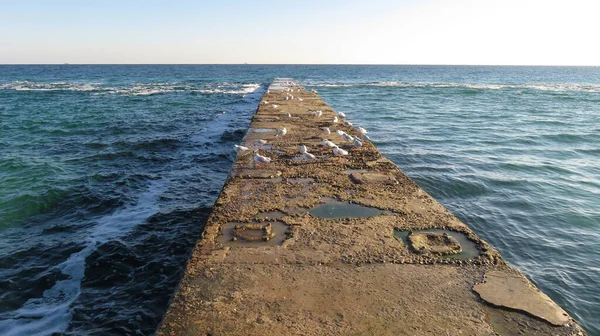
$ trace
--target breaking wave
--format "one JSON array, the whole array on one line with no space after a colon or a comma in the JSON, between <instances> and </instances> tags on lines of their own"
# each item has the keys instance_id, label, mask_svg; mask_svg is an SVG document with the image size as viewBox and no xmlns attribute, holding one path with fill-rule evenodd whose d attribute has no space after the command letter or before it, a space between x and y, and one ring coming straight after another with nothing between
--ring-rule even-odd
<instances>
[{"instance_id":1,"label":"breaking wave","mask_svg":"<svg viewBox=\"0 0 600 336\"><path fill-rule=\"evenodd\" d=\"M520 90L535 90L542 91L565 92L573 91L574 92L600 93L600 84L563 83L538 83L516 84L490 84L478 83L430 82L409 82L388 81L384 82L348 83L307 83L308 86L315 87L363 87L367 86L382 87L417 88L461 88L470 89L493 90L513 89Z\"/></svg>"},{"instance_id":2,"label":"breaking wave","mask_svg":"<svg viewBox=\"0 0 600 336\"><path fill-rule=\"evenodd\" d=\"M101 83L73 82L43 82L21 81L14 81L6 83L0 83L0 90L27 91L44 91L53 92L60 91L83 92L89 92L96 95L102 95L111 94L129 96L143 96L170 93L175 93L226 94L248 94L253 92L262 85L258 83L203 83L199 84L180 82L150 83L135 83L127 85L116 86L112 86Z\"/></svg>"}]
</instances>

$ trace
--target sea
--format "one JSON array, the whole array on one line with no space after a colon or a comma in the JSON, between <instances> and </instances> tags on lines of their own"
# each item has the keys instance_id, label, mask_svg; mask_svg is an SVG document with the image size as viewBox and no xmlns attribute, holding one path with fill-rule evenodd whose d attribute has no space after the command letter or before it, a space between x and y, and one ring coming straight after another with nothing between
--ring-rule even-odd
<instances>
[{"instance_id":1,"label":"sea","mask_svg":"<svg viewBox=\"0 0 600 336\"><path fill-rule=\"evenodd\" d=\"M0 335L152 335L163 317L186 262L236 157L232 146L241 141L264 92L274 77L290 77L317 91L332 108L346 113L350 121L367 129L375 145L402 170L500 252L509 264L522 272L582 324L590 335L600 335L600 67L325 65L0 65Z\"/></svg>"}]
</instances>

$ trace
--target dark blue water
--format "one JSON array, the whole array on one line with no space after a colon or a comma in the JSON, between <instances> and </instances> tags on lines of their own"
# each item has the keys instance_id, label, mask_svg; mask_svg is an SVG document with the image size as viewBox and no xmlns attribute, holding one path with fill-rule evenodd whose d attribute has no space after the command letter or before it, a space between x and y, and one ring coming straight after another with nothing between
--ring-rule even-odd
<instances>
[{"instance_id":1,"label":"dark blue water","mask_svg":"<svg viewBox=\"0 0 600 336\"><path fill-rule=\"evenodd\" d=\"M333 108L346 112L352 121L368 129L376 145L405 172L499 250L510 264L518 268L583 324L591 335L600 335L600 182L600 68L574 67L331 66L168 66L61 66L0 66L0 334L17 335L78 334L152 334L163 315L194 241L199 237L206 217L234 161L233 144L240 141L267 83L274 77L293 77L319 92Z\"/></svg>"}]
</instances>

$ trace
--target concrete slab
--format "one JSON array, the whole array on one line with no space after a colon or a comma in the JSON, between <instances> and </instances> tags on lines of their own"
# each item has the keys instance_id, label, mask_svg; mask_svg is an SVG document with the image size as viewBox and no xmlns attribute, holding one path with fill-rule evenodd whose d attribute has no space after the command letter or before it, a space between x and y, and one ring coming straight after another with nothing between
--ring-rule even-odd
<instances>
[{"instance_id":1,"label":"concrete slab","mask_svg":"<svg viewBox=\"0 0 600 336\"><path fill-rule=\"evenodd\" d=\"M569 315L546 295L538 289L520 274L516 274L499 271L492 271L485 274L483 283L475 285L473 289L480 295L482 299L494 305L526 312L532 315L547 321L557 326L567 324L570 320Z\"/></svg>"}]
</instances>

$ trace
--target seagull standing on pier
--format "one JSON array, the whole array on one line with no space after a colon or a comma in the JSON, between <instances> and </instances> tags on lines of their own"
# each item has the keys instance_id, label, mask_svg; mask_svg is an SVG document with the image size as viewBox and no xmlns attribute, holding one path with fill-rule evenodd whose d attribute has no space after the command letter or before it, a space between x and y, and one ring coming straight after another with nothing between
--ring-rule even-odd
<instances>
[{"instance_id":1,"label":"seagull standing on pier","mask_svg":"<svg viewBox=\"0 0 600 336\"><path fill-rule=\"evenodd\" d=\"M274 108L278 108L280 106L276 104L272 104L273 109Z\"/></svg>"},{"instance_id":2,"label":"seagull standing on pier","mask_svg":"<svg viewBox=\"0 0 600 336\"><path fill-rule=\"evenodd\" d=\"M331 132L329 128L327 127L323 127L322 129L325 135L327 135L331 134Z\"/></svg>"},{"instance_id":3,"label":"seagull standing on pier","mask_svg":"<svg viewBox=\"0 0 600 336\"><path fill-rule=\"evenodd\" d=\"M254 141L254 144L257 145L264 145L268 142L267 141L262 139L258 139Z\"/></svg>"},{"instance_id":4,"label":"seagull standing on pier","mask_svg":"<svg viewBox=\"0 0 600 336\"><path fill-rule=\"evenodd\" d=\"M338 116L341 118L346 118L346 114L342 112L337 112Z\"/></svg>"},{"instance_id":5,"label":"seagull standing on pier","mask_svg":"<svg viewBox=\"0 0 600 336\"><path fill-rule=\"evenodd\" d=\"M359 148L363 146L362 142L356 137L354 137L354 141L353 143L354 147Z\"/></svg>"},{"instance_id":6,"label":"seagull standing on pier","mask_svg":"<svg viewBox=\"0 0 600 336\"><path fill-rule=\"evenodd\" d=\"M299 147L299 151L302 155L303 154L307 153L307 147L304 145L300 145Z\"/></svg>"},{"instance_id":7,"label":"seagull standing on pier","mask_svg":"<svg viewBox=\"0 0 600 336\"><path fill-rule=\"evenodd\" d=\"M344 127L345 126L351 126L354 125L350 122L346 120L343 122Z\"/></svg>"},{"instance_id":8,"label":"seagull standing on pier","mask_svg":"<svg viewBox=\"0 0 600 336\"><path fill-rule=\"evenodd\" d=\"M259 168L263 163L269 163L273 160L271 158L264 156L261 155L257 153L254 156L254 161L258 164Z\"/></svg>"},{"instance_id":9,"label":"seagull standing on pier","mask_svg":"<svg viewBox=\"0 0 600 336\"><path fill-rule=\"evenodd\" d=\"M292 115L289 113L287 113L286 116L288 118L292 118Z\"/></svg>"},{"instance_id":10,"label":"seagull standing on pier","mask_svg":"<svg viewBox=\"0 0 600 336\"><path fill-rule=\"evenodd\" d=\"M331 121L335 124L336 123L338 123L338 121L339 121L337 116L334 116L333 120Z\"/></svg>"},{"instance_id":11,"label":"seagull standing on pier","mask_svg":"<svg viewBox=\"0 0 600 336\"><path fill-rule=\"evenodd\" d=\"M284 126L284 128L280 129L276 136L283 136L287 134L287 130Z\"/></svg>"},{"instance_id":12,"label":"seagull standing on pier","mask_svg":"<svg viewBox=\"0 0 600 336\"><path fill-rule=\"evenodd\" d=\"M317 118L322 116L323 112L320 110L316 110L318 111L310 111L310 112L313 116Z\"/></svg>"},{"instance_id":13,"label":"seagull standing on pier","mask_svg":"<svg viewBox=\"0 0 600 336\"><path fill-rule=\"evenodd\" d=\"M370 137L368 135L364 134L362 134L361 137L362 141L371 141Z\"/></svg>"},{"instance_id":14,"label":"seagull standing on pier","mask_svg":"<svg viewBox=\"0 0 600 336\"><path fill-rule=\"evenodd\" d=\"M306 159L312 159L312 160L316 159L315 155L312 154L308 152L304 152L306 153L303 153L303 158Z\"/></svg>"},{"instance_id":15,"label":"seagull standing on pier","mask_svg":"<svg viewBox=\"0 0 600 336\"><path fill-rule=\"evenodd\" d=\"M323 145L331 148L336 147L338 146L336 144L332 142L327 139L323 139L322 143Z\"/></svg>"},{"instance_id":16,"label":"seagull standing on pier","mask_svg":"<svg viewBox=\"0 0 600 336\"><path fill-rule=\"evenodd\" d=\"M367 134L368 132L367 130L359 126L360 127L357 127L358 132L361 134Z\"/></svg>"},{"instance_id":17,"label":"seagull standing on pier","mask_svg":"<svg viewBox=\"0 0 600 336\"><path fill-rule=\"evenodd\" d=\"M353 137L346 133L344 133L341 135L343 140L346 141L353 141L354 139Z\"/></svg>"},{"instance_id":18,"label":"seagull standing on pier","mask_svg":"<svg viewBox=\"0 0 600 336\"><path fill-rule=\"evenodd\" d=\"M343 156L348 155L348 152L343 149L342 149L337 146L333 147L333 154L336 156Z\"/></svg>"},{"instance_id":19,"label":"seagull standing on pier","mask_svg":"<svg viewBox=\"0 0 600 336\"><path fill-rule=\"evenodd\" d=\"M234 143L234 148L237 153L238 153L249 150L249 148L247 147L235 144Z\"/></svg>"}]
</instances>

